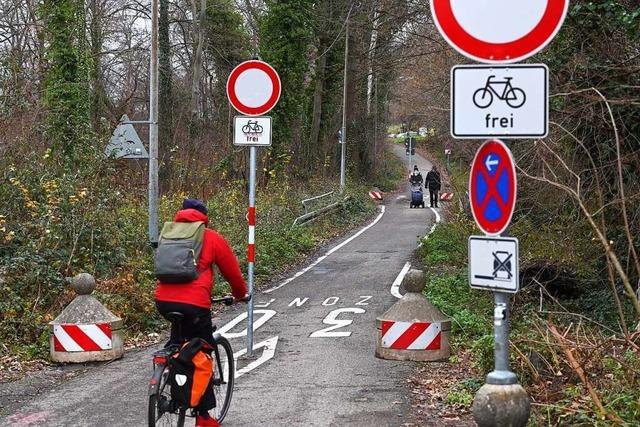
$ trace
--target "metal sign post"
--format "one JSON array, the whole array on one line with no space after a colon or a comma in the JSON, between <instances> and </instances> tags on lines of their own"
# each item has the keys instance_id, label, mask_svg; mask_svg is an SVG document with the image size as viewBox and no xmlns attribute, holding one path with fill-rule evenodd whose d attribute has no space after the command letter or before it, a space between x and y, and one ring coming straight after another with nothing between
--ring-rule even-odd
<instances>
[{"instance_id":1,"label":"metal sign post","mask_svg":"<svg viewBox=\"0 0 640 427\"><path fill-rule=\"evenodd\" d=\"M548 71L545 65L493 66L459 66L452 69L451 111L451 133L454 138L476 138L486 136L502 135L512 138L537 138L546 136L548 127ZM430 4L433 21L445 40L460 53L476 61L491 64L509 64L521 61L541 51L558 33L567 14L570 0L530 0L524 3L505 0L480 1L432 0ZM503 248L483 252L472 247L486 245L479 236L475 243L469 242L470 283L472 287L485 287L495 292L494 324L495 334L495 370L488 375L486 383L476 394L472 408L473 418L480 427L502 425L524 427L527 423L530 411L530 401L524 389L517 382L516 375L509 370L508 349L509 317L507 292L517 292L517 239L514 250L506 240L494 237ZM477 152L470 175L469 195L472 212L479 227L489 236L505 236L514 211L517 185L514 160L507 146L499 140L486 142Z\"/></svg>"},{"instance_id":2,"label":"metal sign post","mask_svg":"<svg viewBox=\"0 0 640 427\"><path fill-rule=\"evenodd\" d=\"M478 150L474 159L470 176L469 195L472 212L478 226L485 232L487 236L470 236L469 241L469 283L472 288L490 290L494 292L494 370L487 375L485 384L476 395L473 406L474 418L479 426L500 425L525 426L528 419L530 408L529 399L525 391L518 383L516 374L509 369L509 293L516 293L519 289L519 239L507 237L506 231L511 220L515 206L517 194L517 181L513 156L505 143L498 140L491 140L482 145Z\"/></svg>"},{"instance_id":3,"label":"metal sign post","mask_svg":"<svg viewBox=\"0 0 640 427\"><path fill-rule=\"evenodd\" d=\"M249 171L249 207L247 215L248 229L247 270L249 299L247 309L247 356L252 357L254 342L253 302L254 280L255 250L256 209L255 204L257 159L257 146L271 146L271 118L262 116L275 107L281 95L281 82L278 74L275 69L265 62L257 60L243 62L234 68L229 76L226 89L229 101L236 110L246 115L234 117L234 145L250 147Z\"/></svg>"},{"instance_id":4,"label":"metal sign post","mask_svg":"<svg viewBox=\"0 0 640 427\"><path fill-rule=\"evenodd\" d=\"M248 287L249 295L253 295L254 279L255 249L255 237L256 215L255 200L256 174L257 162L256 155L257 147L251 145L250 151L249 195L248 230ZM253 297L248 303L247 353L251 357L253 350Z\"/></svg>"},{"instance_id":5,"label":"metal sign post","mask_svg":"<svg viewBox=\"0 0 640 427\"><path fill-rule=\"evenodd\" d=\"M412 138L413 137L409 136L409 168L408 168L411 174L412 168L412 156L413 148L412 150L413 144Z\"/></svg>"},{"instance_id":6,"label":"metal sign post","mask_svg":"<svg viewBox=\"0 0 640 427\"><path fill-rule=\"evenodd\" d=\"M152 29L150 63L150 90L149 123L149 164L148 213L149 217L148 222L148 228L149 238L152 245L156 245L158 241L158 196L159 192L158 177L158 87L159 78L158 69L159 65L158 54L158 0L151 0L152 12Z\"/></svg>"}]
</instances>

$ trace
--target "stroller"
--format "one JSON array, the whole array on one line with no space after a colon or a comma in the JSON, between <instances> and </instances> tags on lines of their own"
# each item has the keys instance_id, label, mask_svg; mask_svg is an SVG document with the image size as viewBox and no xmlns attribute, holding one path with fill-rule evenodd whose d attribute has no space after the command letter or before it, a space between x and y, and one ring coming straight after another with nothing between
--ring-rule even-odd
<instances>
[{"instance_id":1,"label":"stroller","mask_svg":"<svg viewBox=\"0 0 640 427\"><path fill-rule=\"evenodd\" d=\"M419 184L411 184L411 197L410 208L419 207L425 208L423 193L423 187Z\"/></svg>"}]
</instances>

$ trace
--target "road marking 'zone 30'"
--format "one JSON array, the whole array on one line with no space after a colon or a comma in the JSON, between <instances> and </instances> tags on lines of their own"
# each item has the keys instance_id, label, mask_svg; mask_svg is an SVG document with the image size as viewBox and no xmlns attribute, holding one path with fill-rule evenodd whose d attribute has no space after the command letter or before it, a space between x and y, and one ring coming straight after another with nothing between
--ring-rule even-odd
<instances>
[{"instance_id":1,"label":"road marking 'zone 30'","mask_svg":"<svg viewBox=\"0 0 640 427\"><path fill-rule=\"evenodd\" d=\"M352 331L339 331L337 330L353 324L353 319L337 319L342 313L364 314L365 310L361 306L368 306L372 296L366 295L361 297L353 304L360 307L351 307L335 309L329 312L321 323L329 326L311 333L309 338L326 338L347 337L351 336ZM254 351L262 349L262 353L258 358L242 368L236 368L235 378L238 378L252 371L274 357L279 337L275 336L253 345ZM255 319L253 325L254 332L265 324L277 314L276 310L267 309L276 299L272 298L268 301L255 305L254 315ZM247 337L247 327L238 332L229 332L234 328L246 320L248 316L244 311L216 331L229 339ZM308 297L301 298L297 297L289 303L288 307L301 307L309 301ZM340 297L327 297L320 305L328 307L336 305L339 301ZM236 367L238 358L246 354L246 348L233 353Z\"/></svg>"}]
</instances>

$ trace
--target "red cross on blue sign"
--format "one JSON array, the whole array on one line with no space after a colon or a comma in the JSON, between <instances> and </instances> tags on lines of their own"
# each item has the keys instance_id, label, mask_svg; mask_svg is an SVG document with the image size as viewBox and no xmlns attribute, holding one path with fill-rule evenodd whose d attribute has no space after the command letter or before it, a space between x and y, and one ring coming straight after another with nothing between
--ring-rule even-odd
<instances>
[{"instance_id":1,"label":"red cross on blue sign","mask_svg":"<svg viewBox=\"0 0 640 427\"><path fill-rule=\"evenodd\" d=\"M511 153L507 146L500 140L491 140L484 143L477 152L472 165L469 188L469 195L472 212L479 228L489 235L499 235L507 228L511 220L515 207L517 186L515 164Z\"/></svg>"}]
</instances>

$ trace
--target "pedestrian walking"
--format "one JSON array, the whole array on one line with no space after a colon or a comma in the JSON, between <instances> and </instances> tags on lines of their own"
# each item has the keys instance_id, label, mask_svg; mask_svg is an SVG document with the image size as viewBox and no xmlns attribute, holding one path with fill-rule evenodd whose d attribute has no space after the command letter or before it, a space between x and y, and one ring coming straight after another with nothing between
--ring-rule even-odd
<instances>
[{"instance_id":1,"label":"pedestrian walking","mask_svg":"<svg viewBox=\"0 0 640 427\"><path fill-rule=\"evenodd\" d=\"M437 208L439 195L438 194L441 188L441 176L435 164L428 173L426 177L425 184L428 187L430 195L430 206Z\"/></svg>"}]
</instances>

